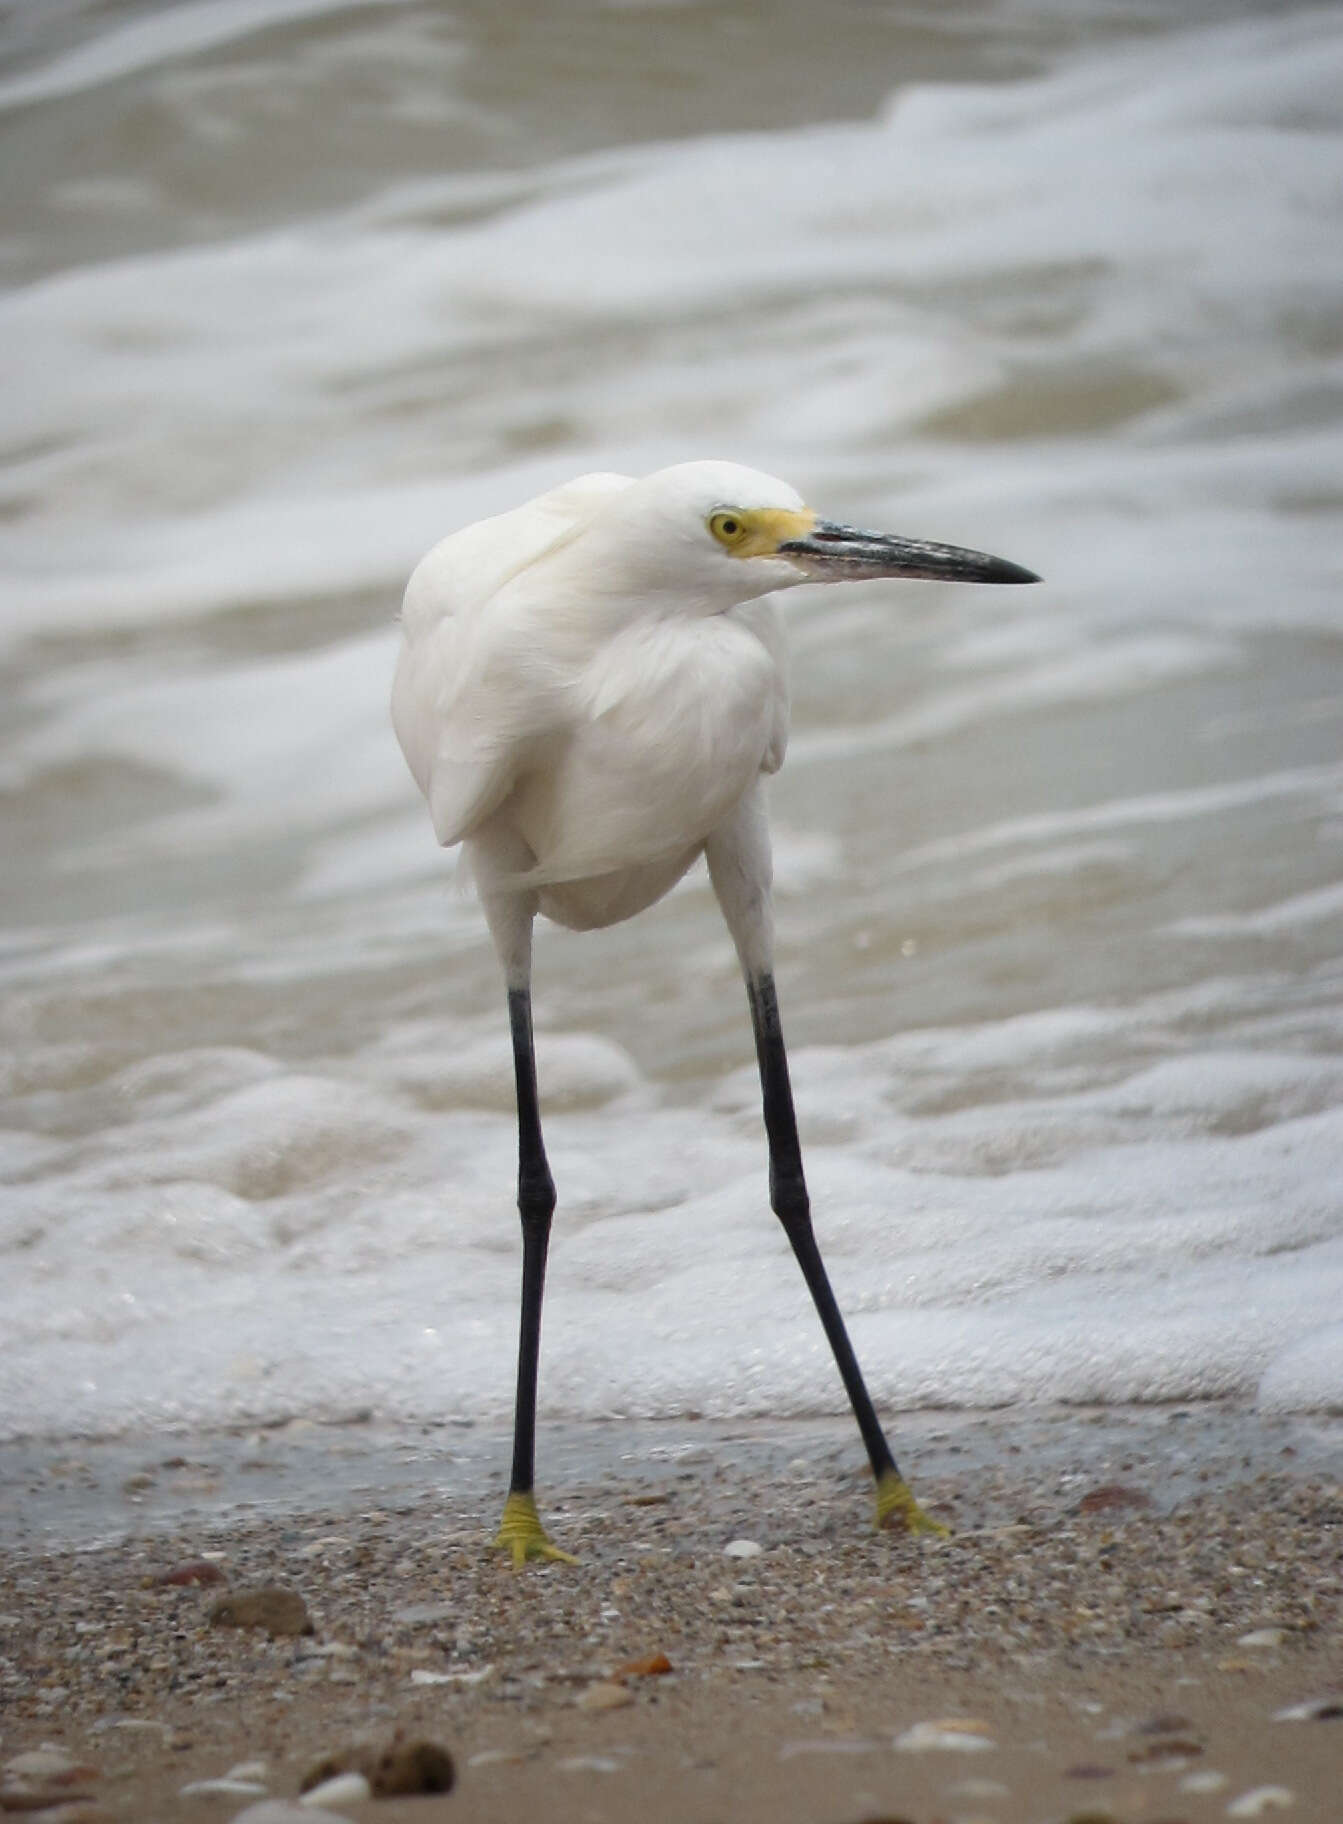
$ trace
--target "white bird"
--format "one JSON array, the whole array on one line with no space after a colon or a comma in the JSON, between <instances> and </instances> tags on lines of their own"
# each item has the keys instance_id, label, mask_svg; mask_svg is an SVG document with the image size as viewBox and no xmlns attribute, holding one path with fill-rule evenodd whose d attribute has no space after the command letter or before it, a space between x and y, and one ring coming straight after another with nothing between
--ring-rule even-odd
<instances>
[{"instance_id":1,"label":"white bird","mask_svg":"<svg viewBox=\"0 0 1343 1824\"><path fill-rule=\"evenodd\" d=\"M865 1386L813 1235L773 976L770 848L762 780L782 765L789 726L782 632L768 594L802 584L897 576L1013 584L1038 580L1028 570L976 551L851 529L818 519L786 483L733 463L697 460L640 479L592 473L444 539L421 560L406 589L391 712L396 732L442 845L462 844L505 975L516 1078L523 1275L512 1477L496 1544L520 1564L533 1557L573 1561L546 1536L533 1497L536 1386L544 1274L556 1195L542 1140L532 1036L530 987L533 920L538 913L577 931L604 927L632 916L662 897L702 854L744 973L762 1085L771 1203L799 1260L851 1402L875 1476L877 1524L936 1531L899 1473Z\"/></svg>"}]
</instances>

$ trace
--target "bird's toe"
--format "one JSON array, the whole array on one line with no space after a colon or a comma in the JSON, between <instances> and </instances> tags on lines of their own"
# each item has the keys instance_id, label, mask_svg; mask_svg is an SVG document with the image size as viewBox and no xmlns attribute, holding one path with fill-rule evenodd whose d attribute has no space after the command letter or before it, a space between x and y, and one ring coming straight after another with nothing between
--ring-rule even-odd
<instances>
[{"instance_id":1,"label":"bird's toe","mask_svg":"<svg viewBox=\"0 0 1343 1824\"><path fill-rule=\"evenodd\" d=\"M906 1531L916 1536L949 1537L951 1529L926 1512L917 1501L908 1485L897 1472L889 1470L878 1478L876 1486L875 1530Z\"/></svg>"},{"instance_id":2,"label":"bird's toe","mask_svg":"<svg viewBox=\"0 0 1343 1824\"><path fill-rule=\"evenodd\" d=\"M509 1553L514 1567L521 1569L528 1562L554 1562L575 1565L578 1561L573 1555L556 1546L546 1533L539 1517L532 1494L514 1491L507 1498L499 1529L492 1543L494 1548Z\"/></svg>"}]
</instances>

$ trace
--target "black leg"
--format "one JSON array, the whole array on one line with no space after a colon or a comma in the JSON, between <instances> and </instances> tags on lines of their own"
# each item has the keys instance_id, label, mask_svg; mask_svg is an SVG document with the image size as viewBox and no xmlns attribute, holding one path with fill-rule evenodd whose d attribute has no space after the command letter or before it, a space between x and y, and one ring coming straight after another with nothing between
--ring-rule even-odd
<instances>
[{"instance_id":1,"label":"black leg","mask_svg":"<svg viewBox=\"0 0 1343 1824\"><path fill-rule=\"evenodd\" d=\"M514 1445L510 1492L531 1493L534 1479L534 1440L541 1312L550 1227L557 1196L545 1153L540 1123L529 992L525 989L510 991L508 998L516 1081L519 1149L518 1202L523 1238L523 1270Z\"/></svg>"},{"instance_id":2,"label":"black leg","mask_svg":"<svg viewBox=\"0 0 1343 1824\"><path fill-rule=\"evenodd\" d=\"M945 1531L921 1511L900 1475L872 1403L816 1243L811 1218L774 981L771 973L763 972L747 979L747 989L759 1065L769 1156L770 1202L785 1230L819 1314L856 1417L877 1484L877 1525L901 1521L913 1531Z\"/></svg>"},{"instance_id":3,"label":"black leg","mask_svg":"<svg viewBox=\"0 0 1343 1824\"><path fill-rule=\"evenodd\" d=\"M573 1562L547 1539L537 1514L533 1495L536 1405L541 1316L548 1245L556 1194L544 1148L540 1122L529 991L525 988L509 990L508 1001L515 1069L519 1146L518 1204L522 1227L523 1268L513 1455L509 1494L496 1544L510 1551L517 1565L537 1556Z\"/></svg>"}]
</instances>

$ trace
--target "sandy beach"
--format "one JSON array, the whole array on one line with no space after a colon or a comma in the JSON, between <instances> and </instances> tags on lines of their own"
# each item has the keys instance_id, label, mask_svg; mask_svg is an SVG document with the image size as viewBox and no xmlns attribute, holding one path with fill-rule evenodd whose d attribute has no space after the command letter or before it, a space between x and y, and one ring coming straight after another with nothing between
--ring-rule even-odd
<instances>
[{"instance_id":1,"label":"sandy beach","mask_svg":"<svg viewBox=\"0 0 1343 1824\"><path fill-rule=\"evenodd\" d=\"M453 1755L457 1786L448 1796L387 1798L338 1808L389 1824L428 1819L958 1821L1164 1821L1278 1815L1316 1824L1339 1818L1343 1776L1343 1646L1339 1610L1343 1499L1338 1421L1273 1420L1218 1408L905 1418L896 1429L923 1499L956 1530L945 1542L872 1535L860 1452L840 1421L741 1426L608 1424L557 1433L544 1504L553 1533L581 1562L514 1573L485 1549L506 1458L496 1435L308 1427L142 1445L27 1447L21 1472L9 1446L3 1516L4 1760L52 1744L89 1772L69 1776L88 1802L65 1819L236 1818L266 1794L292 1800L311 1767L358 1742L433 1741ZM218 1601L267 1586L299 1595L314 1631L290 1636L210 1621ZM251 1762L236 1792L183 1794ZM162 1581L202 1563L203 1583ZM77 1547L51 1536L62 1510Z\"/></svg>"}]
</instances>

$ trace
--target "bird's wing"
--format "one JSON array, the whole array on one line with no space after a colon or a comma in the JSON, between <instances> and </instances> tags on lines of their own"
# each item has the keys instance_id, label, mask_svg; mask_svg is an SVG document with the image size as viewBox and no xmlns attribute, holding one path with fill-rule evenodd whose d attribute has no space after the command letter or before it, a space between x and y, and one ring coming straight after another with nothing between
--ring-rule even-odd
<instances>
[{"instance_id":1,"label":"bird's wing","mask_svg":"<svg viewBox=\"0 0 1343 1824\"><path fill-rule=\"evenodd\" d=\"M446 618L467 619L484 609L508 582L577 536L609 499L633 484L633 478L610 473L593 473L573 480L518 507L462 528L436 544L417 565L407 586L400 616L407 641L416 642Z\"/></svg>"},{"instance_id":2,"label":"bird's wing","mask_svg":"<svg viewBox=\"0 0 1343 1824\"><path fill-rule=\"evenodd\" d=\"M600 473L583 476L506 513L465 528L434 546L412 574L402 607L403 642L392 693L392 720L407 762L427 800L438 841L446 847L469 834L504 801L514 783L525 736L541 732L528 720L535 706L531 694L515 674L517 660L529 655L510 650L509 629L501 617L491 615L491 604L506 585L575 538L612 496L632 484L632 477Z\"/></svg>"}]
</instances>

